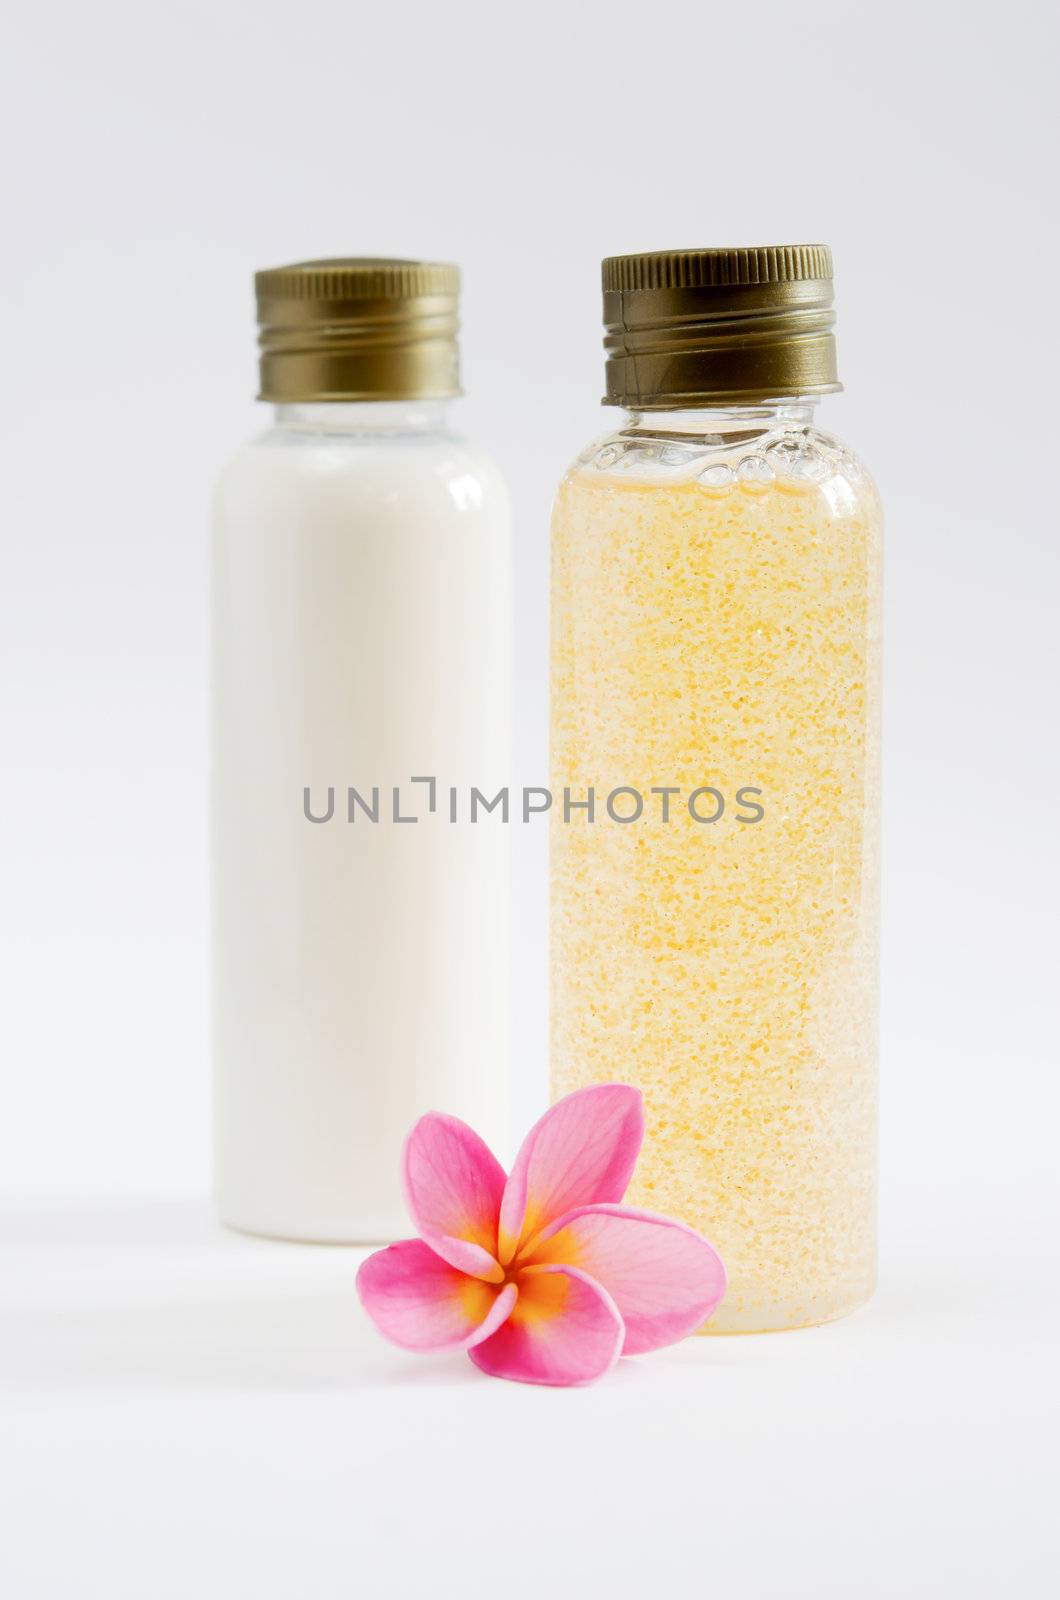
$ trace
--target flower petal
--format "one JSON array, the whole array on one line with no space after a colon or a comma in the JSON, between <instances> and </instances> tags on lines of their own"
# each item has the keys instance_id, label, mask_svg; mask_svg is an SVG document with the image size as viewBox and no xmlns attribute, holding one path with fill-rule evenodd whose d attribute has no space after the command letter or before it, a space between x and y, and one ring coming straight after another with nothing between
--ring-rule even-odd
<instances>
[{"instance_id":1,"label":"flower petal","mask_svg":"<svg viewBox=\"0 0 1060 1600\"><path fill-rule=\"evenodd\" d=\"M610 1295L588 1275L572 1267L556 1264L530 1268L519 1275L516 1305L498 1330L469 1350L472 1361L488 1374L528 1383L570 1386L590 1383L610 1370L621 1352L624 1335L622 1320Z\"/></svg>"},{"instance_id":2,"label":"flower petal","mask_svg":"<svg viewBox=\"0 0 1060 1600\"><path fill-rule=\"evenodd\" d=\"M660 1215L624 1207L602 1205L581 1207L560 1218L536 1240L530 1260L534 1262L564 1262L580 1268L607 1289L618 1308L627 1330L623 1354L641 1353L677 1341L702 1326L724 1296L727 1281L723 1261L710 1243L688 1226Z\"/></svg>"},{"instance_id":3,"label":"flower petal","mask_svg":"<svg viewBox=\"0 0 1060 1600\"><path fill-rule=\"evenodd\" d=\"M505 1173L481 1137L459 1118L439 1113L428 1113L418 1120L407 1137L402 1155L402 1180L406 1203L415 1227L439 1257L464 1272L493 1283L502 1282L504 1275L496 1261L498 1215L505 1184Z\"/></svg>"},{"instance_id":4,"label":"flower petal","mask_svg":"<svg viewBox=\"0 0 1060 1600\"><path fill-rule=\"evenodd\" d=\"M568 1210L592 1203L621 1201L632 1175L644 1133L643 1099L638 1089L613 1082L576 1091L553 1105L530 1131L518 1153L501 1200L498 1259L507 1265L520 1246Z\"/></svg>"},{"instance_id":5,"label":"flower petal","mask_svg":"<svg viewBox=\"0 0 1060 1600\"><path fill-rule=\"evenodd\" d=\"M409 1350L425 1351L470 1346L490 1336L505 1321L518 1297L514 1283L500 1288L455 1270L420 1239L399 1242L369 1256L357 1272L356 1287L363 1306L381 1333L393 1342Z\"/></svg>"}]
</instances>

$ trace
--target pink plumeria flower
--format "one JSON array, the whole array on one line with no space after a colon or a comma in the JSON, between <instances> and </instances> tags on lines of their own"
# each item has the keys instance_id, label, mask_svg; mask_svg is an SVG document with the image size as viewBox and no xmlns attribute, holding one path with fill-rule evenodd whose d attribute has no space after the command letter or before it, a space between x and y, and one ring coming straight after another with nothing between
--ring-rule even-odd
<instances>
[{"instance_id":1,"label":"pink plumeria flower","mask_svg":"<svg viewBox=\"0 0 1060 1600\"><path fill-rule=\"evenodd\" d=\"M415 1124L404 1145L402 1172L406 1202L419 1236L371 1254L358 1271L357 1288L363 1305L381 1332L394 1343L416 1352L463 1348L486 1374L537 1384L581 1385L605 1375L622 1354L642 1353L677 1341L704 1324L726 1292L725 1269L715 1249L691 1228L665 1217L621 1206L645 1134L641 1092L617 1083L577 1090L553 1106L529 1132L507 1177L488 1147L469 1126L452 1116L429 1112Z\"/></svg>"}]
</instances>

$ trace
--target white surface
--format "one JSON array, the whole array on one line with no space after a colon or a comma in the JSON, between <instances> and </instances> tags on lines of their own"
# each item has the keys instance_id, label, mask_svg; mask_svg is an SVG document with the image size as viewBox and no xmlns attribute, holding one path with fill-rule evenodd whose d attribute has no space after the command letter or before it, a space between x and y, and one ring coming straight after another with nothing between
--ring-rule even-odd
<instances>
[{"instance_id":1,"label":"white surface","mask_svg":"<svg viewBox=\"0 0 1060 1600\"><path fill-rule=\"evenodd\" d=\"M0 1543L0 1591L6 1599L252 1597L256 1600L529 1597L741 1594L749 1600L1044 1595L1055 1508L1055 1340L1060 1260L889 1259L875 1304L844 1323L793 1334L690 1340L670 1350L626 1361L594 1389L546 1392L484 1378L462 1354L416 1358L382 1343L361 1312L351 1284L362 1251L265 1243L223 1233L197 1204L155 1201L70 1206L2 1218L5 1289L18 1304L0 1351L4 1536Z\"/></svg>"}]
</instances>

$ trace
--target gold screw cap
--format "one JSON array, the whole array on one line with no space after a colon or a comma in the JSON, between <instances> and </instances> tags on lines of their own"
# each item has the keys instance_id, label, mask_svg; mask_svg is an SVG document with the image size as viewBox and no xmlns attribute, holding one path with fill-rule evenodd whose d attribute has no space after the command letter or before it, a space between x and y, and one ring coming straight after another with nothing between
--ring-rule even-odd
<instances>
[{"instance_id":1,"label":"gold screw cap","mask_svg":"<svg viewBox=\"0 0 1060 1600\"><path fill-rule=\"evenodd\" d=\"M389 258L341 258L302 262L258 272L255 277L260 349L260 399L280 403L445 398L459 394L458 323L459 270L454 265Z\"/></svg>"},{"instance_id":2,"label":"gold screw cap","mask_svg":"<svg viewBox=\"0 0 1060 1600\"><path fill-rule=\"evenodd\" d=\"M831 254L823 244L655 252L606 258L602 267L607 391L603 403L636 410L692 408L723 401L744 402L837 391Z\"/></svg>"}]
</instances>

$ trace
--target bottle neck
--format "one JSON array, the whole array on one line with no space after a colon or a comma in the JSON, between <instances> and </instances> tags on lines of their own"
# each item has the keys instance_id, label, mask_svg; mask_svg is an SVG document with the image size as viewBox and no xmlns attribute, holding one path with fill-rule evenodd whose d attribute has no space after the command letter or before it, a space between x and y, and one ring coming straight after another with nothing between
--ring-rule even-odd
<instances>
[{"instance_id":1,"label":"bottle neck","mask_svg":"<svg viewBox=\"0 0 1060 1600\"><path fill-rule=\"evenodd\" d=\"M678 437L689 440L709 439L719 442L750 437L782 427L795 428L813 426L817 397L799 396L750 404L728 402L677 410L626 410L620 432L625 435Z\"/></svg>"},{"instance_id":2,"label":"bottle neck","mask_svg":"<svg viewBox=\"0 0 1060 1600\"><path fill-rule=\"evenodd\" d=\"M449 400L419 400L289 403L274 405L275 426L288 430L318 435L369 436L439 434L447 432Z\"/></svg>"}]
</instances>

